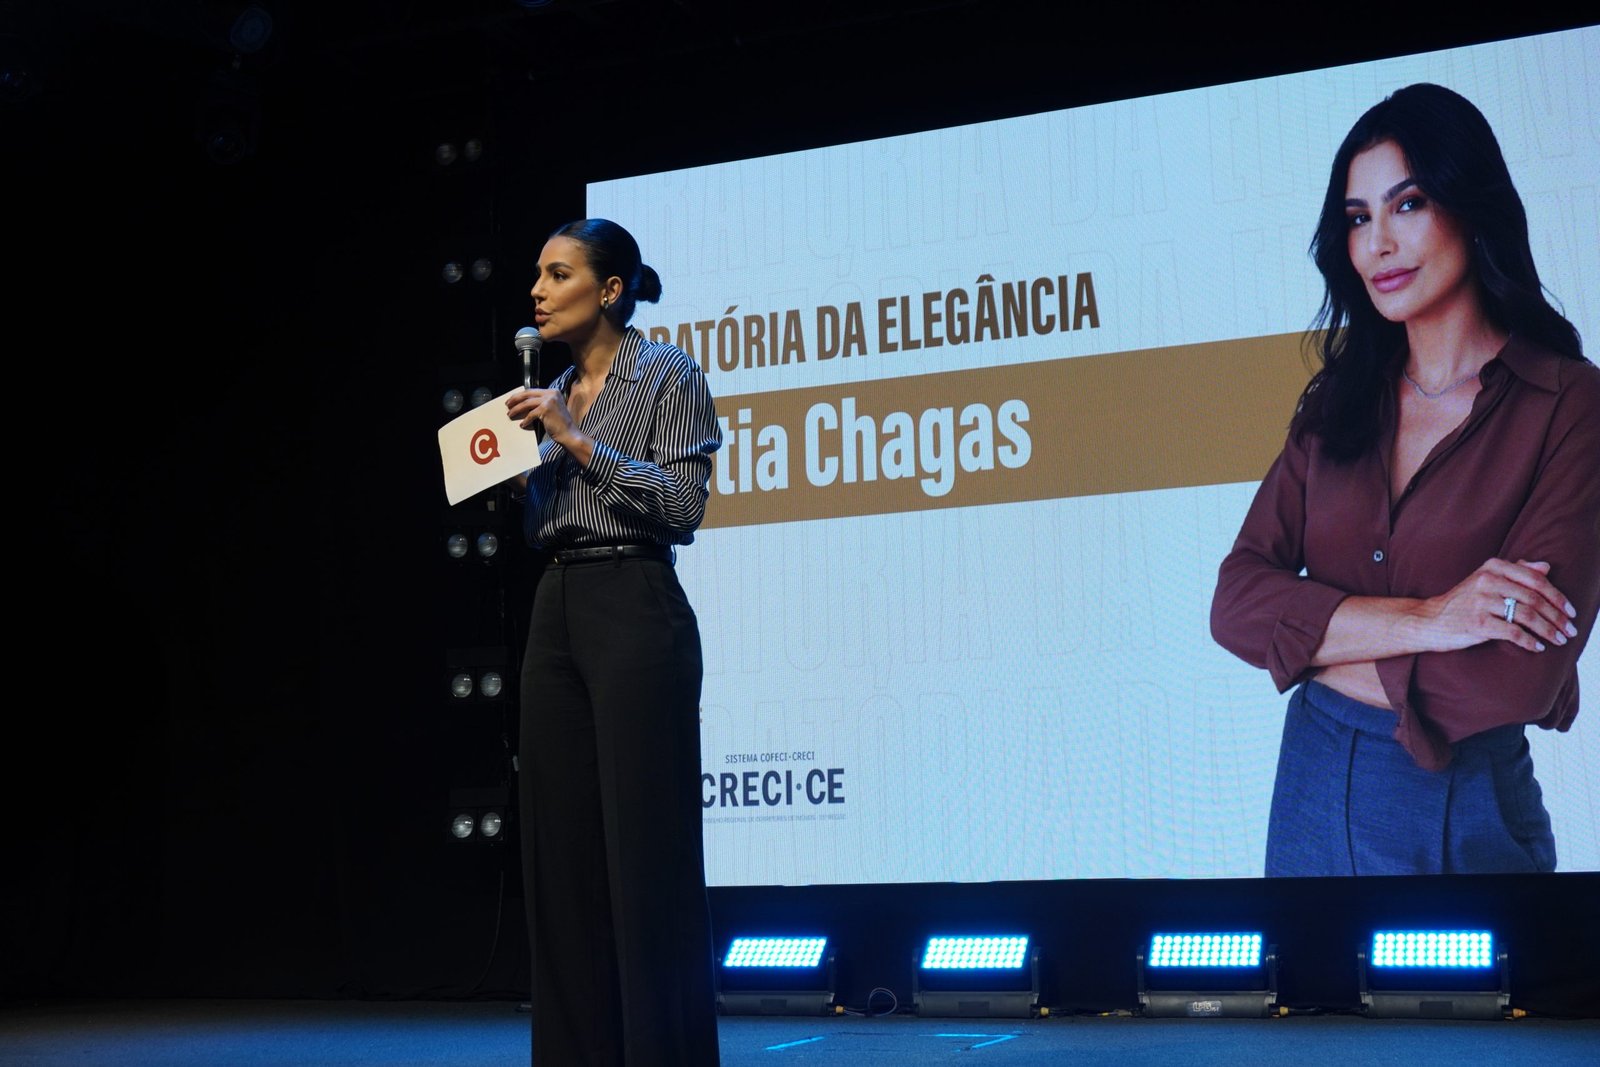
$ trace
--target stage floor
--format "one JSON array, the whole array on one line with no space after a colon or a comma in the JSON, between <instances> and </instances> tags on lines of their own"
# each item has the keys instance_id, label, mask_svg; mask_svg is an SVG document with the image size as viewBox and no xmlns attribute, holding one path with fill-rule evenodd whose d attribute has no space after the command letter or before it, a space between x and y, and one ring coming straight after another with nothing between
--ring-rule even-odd
<instances>
[{"instance_id":1,"label":"stage floor","mask_svg":"<svg viewBox=\"0 0 1600 1067\"><path fill-rule=\"evenodd\" d=\"M1592 1065L1600 1048L1600 1020L1523 1019L1509 1022L1384 1021L1345 1016L1298 1016L1269 1020L1164 1020L1076 1017L1032 1021L893 1018L778 1019L724 1018L719 1022L723 1065L853 1065L921 1067L944 1062L1004 1066L1060 1063L1188 1065L1303 1062L1313 1056L1337 1067L1514 1062L1533 1065ZM0 1009L0 1065L76 1065L80 1067L229 1067L415 1065L422 1067L482 1067L528 1063L529 1019L510 1003L188 1000L14 1002Z\"/></svg>"}]
</instances>

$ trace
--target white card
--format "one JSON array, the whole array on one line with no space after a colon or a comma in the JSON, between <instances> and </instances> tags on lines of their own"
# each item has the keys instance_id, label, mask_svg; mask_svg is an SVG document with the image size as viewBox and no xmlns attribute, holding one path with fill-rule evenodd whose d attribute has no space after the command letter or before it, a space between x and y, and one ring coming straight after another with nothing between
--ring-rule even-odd
<instances>
[{"instance_id":1,"label":"white card","mask_svg":"<svg viewBox=\"0 0 1600 1067\"><path fill-rule=\"evenodd\" d=\"M523 390L519 385L500 396L462 414L439 429L438 438L447 498L451 505L539 465L539 441L536 434L507 417L506 398Z\"/></svg>"}]
</instances>

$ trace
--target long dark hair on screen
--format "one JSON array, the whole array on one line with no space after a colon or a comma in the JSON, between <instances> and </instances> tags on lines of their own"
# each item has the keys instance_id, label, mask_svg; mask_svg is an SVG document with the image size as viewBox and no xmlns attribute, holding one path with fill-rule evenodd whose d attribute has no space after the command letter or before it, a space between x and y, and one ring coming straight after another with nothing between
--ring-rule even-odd
<instances>
[{"instance_id":1,"label":"long dark hair on screen","mask_svg":"<svg viewBox=\"0 0 1600 1067\"><path fill-rule=\"evenodd\" d=\"M1291 427L1297 435L1316 434L1327 458L1349 462L1373 446L1380 430L1381 401L1396 376L1396 361L1405 349L1405 327L1378 314L1349 258L1345 201L1350 164L1357 153L1388 140L1400 147L1420 191L1461 223L1471 243L1472 266L1482 306L1495 326L1573 359L1583 360L1579 331L1547 301L1531 254L1526 213L1491 127L1480 111L1464 97L1444 87L1423 83L1400 89L1362 115L1346 136L1333 161L1323 207L1310 252L1326 283L1325 297L1307 341L1320 349L1322 366L1304 390Z\"/></svg>"},{"instance_id":2,"label":"long dark hair on screen","mask_svg":"<svg viewBox=\"0 0 1600 1067\"><path fill-rule=\"evenodd\" d=\"M657 302L662 294L662 287L657 271L643 263L637 240L623 227L607 219L594 218L571 221L555 230L549 237L566 237L580 245L584 250L591 268L602 283L613 275L623 282L623 294L605 311L620 328L631 320L637 301Z\"/></svg>"}]
</instances>

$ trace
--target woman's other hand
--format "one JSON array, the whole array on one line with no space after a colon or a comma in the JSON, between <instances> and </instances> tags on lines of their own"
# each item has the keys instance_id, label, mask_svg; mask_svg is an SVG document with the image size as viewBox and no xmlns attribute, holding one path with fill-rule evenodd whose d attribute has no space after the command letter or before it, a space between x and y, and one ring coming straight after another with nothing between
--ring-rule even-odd
<instances>
[{"instance_id":1,"label":"woman's other hand","mask_svg":"<svg viewBox=\"0 0 1600 1067\"><path fill-rule=\"evenodd\" d=\"M1577 613L1565 596L1548 580L1549 562L1511 561L1492 558L1446 593L1421 601L1415 612L1426 628L1432 650L1445 651L1470 647L1488 640L1504 640L1530 651L1543 651L1544 642L1563 645L1578 633L1570 619ZM1516 602L1513 622L1506 619L1508 597Z\"/></svg>"}]
</instances>

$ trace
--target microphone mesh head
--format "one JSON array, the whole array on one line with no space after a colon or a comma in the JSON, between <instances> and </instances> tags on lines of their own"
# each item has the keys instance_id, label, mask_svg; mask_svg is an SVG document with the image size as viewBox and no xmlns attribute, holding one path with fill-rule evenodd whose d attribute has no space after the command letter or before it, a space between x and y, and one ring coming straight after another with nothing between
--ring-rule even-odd
<instances>
[{"instance_id":1,"label":"microphone mesh head","mask_svg":"<svg viewBox=\"0 0 1600 1067\"><path fill-rule=\"evenodd\" d=\"M542 344L542 337L536 327L528 326L518 330L515 336L515 345L519 351L530 352L538 351Z\"/></svg>"}]
</instances>

